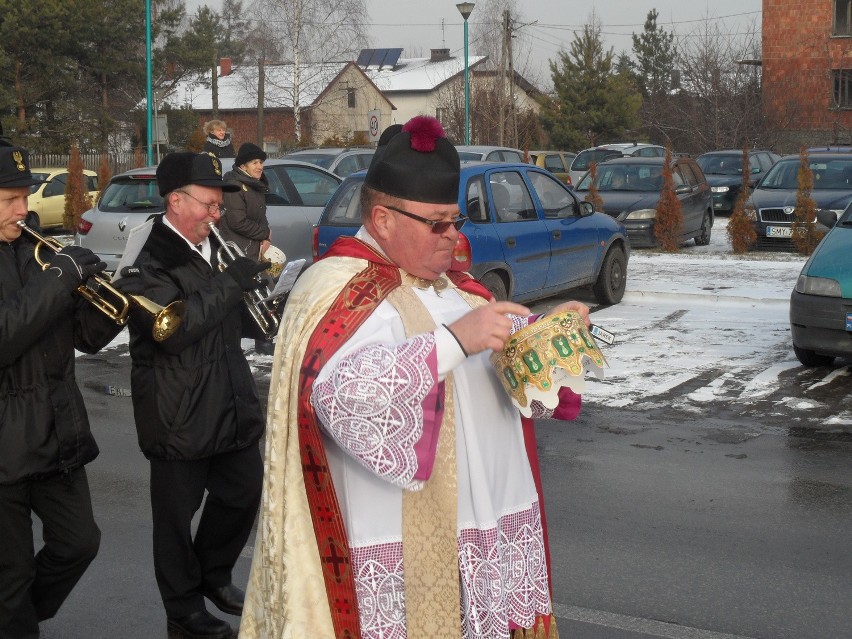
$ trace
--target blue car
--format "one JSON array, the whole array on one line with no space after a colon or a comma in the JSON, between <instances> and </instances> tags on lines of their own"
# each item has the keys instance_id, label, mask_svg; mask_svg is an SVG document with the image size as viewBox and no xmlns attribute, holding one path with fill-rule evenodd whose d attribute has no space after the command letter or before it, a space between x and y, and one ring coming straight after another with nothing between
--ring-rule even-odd
<instances>
[{"instance_id":1,"label":"blue car","mask_svg":"<svg viewBox=\"0 0 852 639\"><path fill-rule=\"evenodd\" d=\"M602 304L616 304L622 299L625 289L630 246L624 226L608 216L594 211L590 204L581 202L567 187L546 170L527 164L505 163L476 163L462 165L458 206L468 220L461 229L457 250L457 259L466 265L466 269L493 293L495 299L525 302L553 295L574 288L591 285L595 298ZM361 225L360 192L366 173L362 171L347 177L326 206L314 231L314 257L319 259L339 236L354 234Z\"/></svg>"},{"instance_id":2,"label":"blue car","mask_svg":"<svg viewBox=\"0 0 852 639\"><path fill-rule=\"evenodd\" d=\"M852 251L852 204L849 204L839 218L832 211L819 211L819 222L830 229L803 267L791 296L790 309L791 333L795 355L804 366L828 365L837 357L852 358Z\"/></svg>"}]
</instances>

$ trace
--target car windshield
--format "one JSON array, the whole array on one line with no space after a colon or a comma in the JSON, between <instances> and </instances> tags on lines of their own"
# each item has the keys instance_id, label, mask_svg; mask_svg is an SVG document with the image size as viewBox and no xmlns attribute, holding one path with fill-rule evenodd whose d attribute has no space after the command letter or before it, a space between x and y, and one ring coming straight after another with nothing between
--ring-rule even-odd
<instances>
[{"instance_id":1,"label":"car windshield","mask_svg":"<svg viewBox=\"0 0 852 639\"><path fill-rule=\"evenodd\" d=\"M600 192L628 191L639 192L659 192L662 186L662 166L653 164L604 164L597 167L597 187ZM576 188L577 191L587 191L591 183L591 173L585 175Z\"/></svg>"},{"instance_id":2,"label":"car windshield","mask_svg":"<svg viewBox=\"0 0 852 639\"><path fill-rule=\"evenodd\" d=\"M726 155L706 155L698 157L696 161L699 165L705 174L726 175L741 175L742 171L742 155L730 154Z\"/></svg>"},{"instance_id":3,"label":"car windshield","mask_svg":"<svg viewBox=\"0 0 852 639\"><path fill-rule=\"evenodd\" d=\"M835 158L827 160L819 160L811 158L809 165L813 175L813 190L852 190L852 158ZM760 183L760 189L785 189L794 190L798 188L798 176L800 165L800 159L781 160L774 165Z\"/></svg>"},{"instance_id":4,"label":"car windshield","mask_svg":"<svg viewBox=\"0 0 852 639\"><path fill-rule=\"evenodd\" d=\"M129 177L117 178L109 184L102 194L98 207L101 211L110 212L128 212L149 210L156 211L164 211L164 202L159 192L156 180L153 176L146 176L142 179Z\"/></svg>"},{"instance_id":5,"label":"car windshield","mask_svg":"<svg viewBox=\"0 0 852 639\"><path fill-rule=\"evenodd\" d=\"M571 166L572 171L588 171L592 162L599 163L606 159L615 157L619 157L623 154L619 151L609 149L591 149L580 152L574 159Z\"/></svg>"},{"instance_id":6,"label":"car windshield","mask_svg":"<svg viewBox=\"0 0 852 639\"><path fill-rule=\"evenodd\" d=\"M322 168L329 168L336 156L331 154L297 153L290 156L292 159L313 164Z\"/></svg>"}]
</instances>

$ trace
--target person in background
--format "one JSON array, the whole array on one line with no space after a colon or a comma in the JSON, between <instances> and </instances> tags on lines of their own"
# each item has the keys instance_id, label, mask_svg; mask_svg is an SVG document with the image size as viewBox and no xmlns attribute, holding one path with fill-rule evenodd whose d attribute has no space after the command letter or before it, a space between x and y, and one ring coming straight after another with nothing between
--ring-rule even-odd
<instances>
[{"instance_id":1,"label":"person in background","mask_svg":"<svg viewBox=\"0 0 852 639\"><path fill-rule=\"evenodd\" d=\"M107 345L122 328L75 292L83 282L106 267L97 255L80 246L66 246L56 253L43 247L40 256L49 260L45 270L36 262L34 240L17 224L27 218L29 186L39 183L31 175L28 154L25 150L0 141L0 636L4 639L30 639L39 637L39 622L54 616L98 552L101 533L94 519L85 465L95 459L99 451L91 432L83 399L75 379L75 349L92 354ZM35 553L32 526L33 513L41 520L43 546Z\"/></svg>"},{"instance_id":2,"label":"person in background","mask_svg":"<svg viewBox=\"0 0 852 639\"><path fill-rule=\"evenodd\" d=\"M165 609L169 635L189 638L226 639L233 633L230 624L206 611L204 597L225 613L240 615L245 593L232 582L232 571L253 527L261 492L262 470L259 442L266 426L252 372L240 346L243 331L241 310L244 292L259 286L255 275L269 266L246 257L238 257L221 272L217 266L217 248L210 238L210 225L219 222L224 191L234 191L239 187L223 180L220 161L206 153L179 152L166 155L157 168L157 182L167 210L150 221L149 234L133 265L122 269L125 291L140 293L162 306L181 299L186 305L180 328L160 343L151 337L151 316L136 312L130 320L131 388L140 449L150 462L150 491L153 522L153 554L156 579ZM194 537L192 521L203 501L203 507Z\"/></svg>"},{"instance_id":3,"label":"person in background","mask_svg":"<svg viewBox=\"0 0 852 639\"><path fill-rule=\"evenodd\" d=\"M489 360L490 352L502 349L511 334L537 319L524 305L497 301L468 274L451 270L453 251L465 218L459 216L460 157L435 118L420 116L411 120L374 155L361 192L362 226L355 237L338 239L325 257L301 275L290 294L279 331L288 341L279 345L271 377L263 500L239 639L298 637L463 637L555 636L540 499L520 418ZM535 416L573 419L579 409L580 397L563 388L555 412L537 406ZM588 324L588 306L569 301L551 311L577 310Z\"/></svg>"},{"instance_id":4,"label":"person in background","mask_svg":"<svg viewBox=\"0 0 852 639\"><path fill-rule=\"evenodd\" d=\"M218 158L230 158L235 156L234 148L231 139L230 133L227 132L227 126L225 122L221 120L215 119L204 123L204 132L206 136L205 142L202 149L205 152L211 153Z\"/></svg>"},{"instance_id":5,"label":"person in background","mask_svg":"<svg viewBox=\"0 0 852 639\"><path fill-rule=\"evenodd\" d=\"M271 244L271 233L266 214L266 195L268 191L268 181L262 169L268 155L255 144L247 142L241 145L234 162L234 168L224 175L224 179L237 185L240 190L224 193L225 211L220 221L219 229L224 240L234 242L247 257L260 261ZM256 353L271 356L274 352L273 340L261 336L254 340Z\"/></svg>"}]
</instances>

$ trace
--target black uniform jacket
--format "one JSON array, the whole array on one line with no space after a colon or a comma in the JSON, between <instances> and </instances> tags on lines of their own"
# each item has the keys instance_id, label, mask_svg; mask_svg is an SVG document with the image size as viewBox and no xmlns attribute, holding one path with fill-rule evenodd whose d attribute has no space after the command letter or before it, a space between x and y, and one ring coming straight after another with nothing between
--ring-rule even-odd
<instances>
[{"instance_id":1,"label":"black uniform jacket","mask_svg":"<svg viewBox=\"0 0 852 639\"><path fill-rule=\"evenodd\" d=\"M163 306L181 299L187 306L180 328L163 342L155 342L151 335L152 317L138 310L132 314L130 348L132 359L131 385L136 425L141 450L149 459L192 460L241 449L255 443L263 434L265 423L252 373L241 348L243 292L231 276L213 268L174 231L164 224L161 216L155 216L151 232L135 264L141 268L146 297Z\"/></svg>"},{"instance_id":2,"label":"black uniform jacket","mask_svg":"<svg viewBox=\"0 0 852 639\"><path fill-rule=\"evenodd\" d=\"M92 354L112 340L122 328L73 291L58 278L55 270L43 271L34 258L34 244L28 237L24 236L12 243L0 242L0 485L27 479L36 479L78 468L97 457L98 448L91 433L83 400L75 379L75 349Z\"/></svg>"},{"instance_id":3,"label":"black uniform jacket","mask_svg":"<svg viewBox=\"0 0 852 639\"><path fill-rule=\"evenodd\" d=\"M266 176L262 174L261 179L255 179L238 168L225 174L224 179L239 185L242 190L235 192L227 192L223 194L226 211L220 221L220 230L224 239L235 243L245 255L259 261L260 243L269 237L269 226L266 210L266 194L269 190Z\"/></svg>"}]
</instances>

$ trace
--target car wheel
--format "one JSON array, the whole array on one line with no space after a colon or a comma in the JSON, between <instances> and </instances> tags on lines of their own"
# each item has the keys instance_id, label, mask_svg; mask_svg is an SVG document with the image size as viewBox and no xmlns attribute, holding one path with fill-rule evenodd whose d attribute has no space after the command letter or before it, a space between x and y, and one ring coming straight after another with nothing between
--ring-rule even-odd
<instances>
[{"instance_id":1,"label":"car wheel","mask_svg":"<svg viewBox=\"0 0 852 639\"><path fill-rule=\"evenodd\" d=\"M506 284L501 276L497 273L492 271L484 274L479 280L482 285L485 286L497 301L504 301L508 299Z\"/></svg>"},{"instance_id":2,"label":"car wheel","mask_svg":"<svg viewBox=\"0 0 852 639\"><path fill-rule=\"evenodd\" d=\"M610 305L615 304L621 301L626 287L626 262L623 250L617 246L612 246L605 257L596 281L593 286L593 292L599 304Z\"/></svg>"},{"instance_id":3,"label":"car wheel","mask_svg":"<svg viewBox=\"0 0 852 639\"><path fill-rule=\"evenodd\" d=\"M835 357L818 354L811 350L800 348L794 345L793 346L794 352L798 360L805 366L812 367L830 365L833 361Z\"/></svg>"},{"instance_id":4,"label":"car wheel","mask_svg":"<svg viewBox=\"0 0 852 639\"><path fill-rule=\"evenodd\" d=\"M710 244L711 234L712 229L711 224L711 217L709 213L705 212L702 222L700 233L694 237L696 247L697 246L705 246Z\"/></svg>"}]
</instances>

